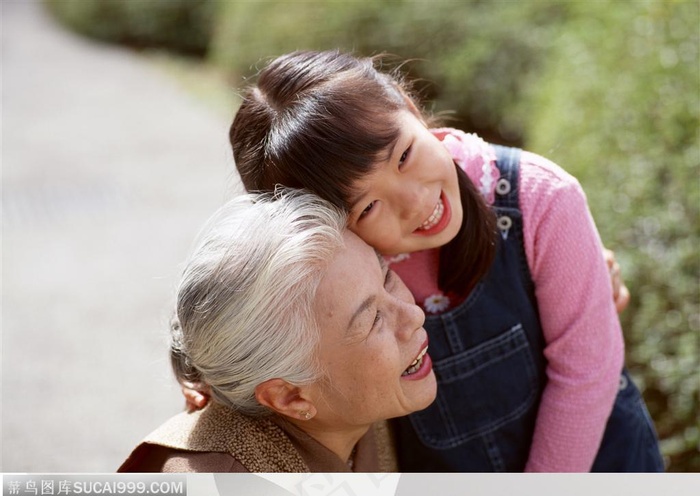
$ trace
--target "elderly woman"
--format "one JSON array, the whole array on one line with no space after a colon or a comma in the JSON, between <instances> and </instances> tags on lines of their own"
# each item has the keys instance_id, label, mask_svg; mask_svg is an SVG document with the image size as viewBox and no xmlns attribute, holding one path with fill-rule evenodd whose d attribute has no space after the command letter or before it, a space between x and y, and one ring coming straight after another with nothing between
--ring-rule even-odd
<instances>
[{"instance_id":1,"label":"elderly woman","mask_svg":"<svg viewBox=\"0 0 700 496\"><path fill-rule=\"evenodd\" d=\"M214 400L204 409L175 416L142 441L119 471L232 472L313 472L356 471L369 472L393 470L391 450L382 421L425 408L435 399L436 382L427 350L427 334L423 328L424 316L405 286L368 245L345 229L345 216L315 196L286 190L271 196L242 195L226 205L207 224L184 271L177 297L177 308L172 331L174 366L179 376L206 383Z\"/></svg>"}]
</instances>

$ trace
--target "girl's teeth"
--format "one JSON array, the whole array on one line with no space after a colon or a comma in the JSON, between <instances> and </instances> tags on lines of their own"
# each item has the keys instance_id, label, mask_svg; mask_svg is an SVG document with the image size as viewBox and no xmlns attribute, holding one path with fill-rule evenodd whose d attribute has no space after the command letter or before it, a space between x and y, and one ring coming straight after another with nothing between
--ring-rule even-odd
<instances>
[{"instance_id":1,"label":"girl's teeth","mask_svg":"<svg viewBox=\"0 0 700 496\"><path fill-rule=\"evenodd\" d=\"M424 230L428 230L435 226L441 219L444 211L444 207L442 201L439 201L434 210L428 219L423 222L419 229Z\"/></svg>"}]
</instances>

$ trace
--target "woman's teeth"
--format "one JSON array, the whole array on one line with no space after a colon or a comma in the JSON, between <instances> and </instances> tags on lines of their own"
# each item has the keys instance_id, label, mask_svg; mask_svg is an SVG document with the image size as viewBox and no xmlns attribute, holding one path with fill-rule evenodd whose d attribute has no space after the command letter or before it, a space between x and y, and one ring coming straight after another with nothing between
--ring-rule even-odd
<instances>
[{"instance_id":1,"label":"woman's teeth","mask_svg":"<svg viewBox=\"0 0 700 496\"><path fill-rule=\"evenodd\" d=\"M427 347L422 350L418 356L411 364L401 375L404 376L412 374L419 370L423 362L423 359L426 353L428 348Z\"/></svg>"},{"instance_id":2,"label":"woman's teeth","mask_svg":"<svg viewBox=\"0 0 700 496\"><path fill-rule=\"evenodd\" d=\"M428 230L438 224L442 217L444 212L444 205L441 199L435 207L434 210L427 220L425 220L419 228L419 229L424 230Z\"/></svg>"}]
</instances>

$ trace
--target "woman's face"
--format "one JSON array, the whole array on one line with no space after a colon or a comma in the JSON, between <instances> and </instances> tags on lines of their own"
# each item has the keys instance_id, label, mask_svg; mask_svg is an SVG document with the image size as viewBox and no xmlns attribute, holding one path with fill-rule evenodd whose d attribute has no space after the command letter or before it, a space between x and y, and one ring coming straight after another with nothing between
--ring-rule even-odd
<instances>
[{"instance_id":1,"label":"woman's face","mask_svg":"<svg viewBox=\"0 0 700 496\"><path fill-rule=\"evenodd\" d=\"M345 231L345 243L326 273L318 289L314 310L321 335L319 346L320 363L327 375L317 386L316 404L318 411L315 420L336 428L365 426L375 421L404 415L425 408L434 400L436 393L436 381L430 358L426 352L428 344L427 333L423 327L425 316L400 278L389 270L376 252L353 233Z\"/></svg>"},{"instance_id":2,"label":"woman's face","mask_svg":"<svg viewBox=\"0 0 700 496\"><path fill-rule=\"evenodd\" d=\"M452 240L460 230L463 215L456 167L450 154L443 145L410 110L401 110L395 116L401 131L388 159L377 163L374 171L352 185L359 192L351 201L351 210L348 225L351 230L384 255L393 255L440 247Z\"/></svg>"}]
</instances>

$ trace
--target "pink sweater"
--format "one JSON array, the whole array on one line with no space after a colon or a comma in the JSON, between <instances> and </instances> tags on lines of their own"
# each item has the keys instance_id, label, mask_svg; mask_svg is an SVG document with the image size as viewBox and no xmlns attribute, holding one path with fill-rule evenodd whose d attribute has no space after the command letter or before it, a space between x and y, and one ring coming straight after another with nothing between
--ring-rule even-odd
<instances>
[{"instance_id":1,"label":"pink sweater","mask_svg":"<svg viewBox=\"0 0 700 496\"><path fill-rule=\"evenodd\" d=\"M588 208L585 195L576 179L552 162L533 153L523 152L521 157L519 198L523 218L525 251L536 290L536 295L546 346L544 351L548 364L546 369L548 380L541 402L526 472L585 472L591 468L618 390L624 355L622 332L613 301L610 278L602 253L602 243ZM495 184L499 176L492 149L477 136L444 127L433 131L489 202L493 204ZM437 286L438 250L430 250L391 258L392 267L411 289L417 301L426 311L438 313L450 305Z\"/></svg>"}]
</instances>

